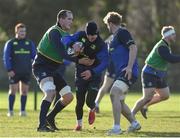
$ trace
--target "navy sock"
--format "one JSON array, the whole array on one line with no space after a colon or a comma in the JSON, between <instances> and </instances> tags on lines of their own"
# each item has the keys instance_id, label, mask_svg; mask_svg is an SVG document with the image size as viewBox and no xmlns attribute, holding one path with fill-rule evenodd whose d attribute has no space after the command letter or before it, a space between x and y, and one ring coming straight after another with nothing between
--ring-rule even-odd
<instances>
[{"instance_id":1,"label":"navy sock","mask_svg":"<svg viewBox=\"0 0 180 138\"><path fill-rule=\"evenodd\" d=\"M41 105L40 109L41 107L40 111L39 120L40 122L39 127L41 127L45 125L46 123L46 116L50 107L51 103L51 102L44 100L43 100L41 104Z\"/></svg>"},{"instance_id":2,"label":"navy sock","mask_svg":"<svg viewBox=\"0 0 180 138\"><path fill-rule=\"evenodd\" d=\"M8 98L9 102L9 111L13 111L14 104L15 100L15 95L10 94Z\"/></svg>"},{"instance_id":3,"label":"navy sock","mask_svg":"<svg viewBox=\"0 0 180 138\"><path fill-rule=\"evenodd\" d=\"M60 99L59 101L57 101L51 112L48 114L48 118L49 117L52 119L54 119L57 114L58 113L65 107L62 103Z\"/></svg>"},{"instance_id":4,"label":"navy sock","mask_svg":"<svg viewBox=\"0 0 180 138\"><path fill-rule=\"evenodd\" d=\"M21 102L21 111L25 111L25 108L27 99L27 95L21 95L21 100L20 98Z\"/></svg>"}]
</instances>

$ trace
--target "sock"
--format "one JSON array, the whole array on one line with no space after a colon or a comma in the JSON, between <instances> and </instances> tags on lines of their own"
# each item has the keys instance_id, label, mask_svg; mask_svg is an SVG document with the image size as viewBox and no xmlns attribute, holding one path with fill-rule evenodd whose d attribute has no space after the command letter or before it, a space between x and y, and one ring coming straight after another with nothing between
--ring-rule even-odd
<instances>
[{"instance_id":1,"label":"sock","mask_svg":"<svg viewBox=\"0 0 180 138\"><path fill-rule=\"evenodd\" d=\"M51 103L51 102L44 100L43 100L41 104L40 111L39 120L40 122L39 127L41 127L45 125L46 123L46 116L50 107Z\"/></svg>"},{"instance_id":2,"label":"sock","mask_svg":"<svg viewBox=\"0 0 180 138\"><path fill-rule=\"evenodd\" d=\"M115 130L120 129L120 125L116 125L116 123L113 128L113 129L117 129Z\"/></svg>"},{"instance_id":3,"label":"sock","mask_svg":"<svg viewBox=\"0 0 180 138\"><path fill-rule=\"evenodd\" d=\"M131 123L132 126L136 126L138 123L136 120Z\"/></svg>"},{"instance_id":4,"label":"sock","mask_svg":"<svg viewBox=\"0 0 180 138\"><path fill-rule=\"evenodd\" d=\"M20 98L21 102L21 111L25 111L25 108L27 99L27 95L21 95L21 100Z\"/></svg>"},{"instance_id":5,"label":"sock","mask_svg":"<svg viewBox=\"0 0 180 138\"><path fill-rule=\"evenodd\" d=\"M78 120L77 119L77 124L78 126L82 126L82 119Z\"/></svg>"},{"instance_id":6,"label":"sock","mask_svg":"<svg viewBox=\"0 0 180 138\"><path fill-rule=\"evenodd\" d=\"M95 102L95 106L98 107L99 107L99 103Z\"/></svg>"},{"instance_id":7,"label":"sock","mask_svg":"<svg viewBox=\"0 0 180 138\"><path fill-rule=\"evenodd\" d=\"M10 94L8 98L9 102L9 111L13 111L13 108L15 100L15 95Z\"/></svg>"},{"instance_id":8,"label":"sock","mask_svg":"<svg viewBox=\"0 0 180 138\"><path fill-rule=\"evenodd\" d=\"M51 117L49 118L54 119L57 114L58 113L65 107L62 103L60 99L58 102L57 100L57 102L50 113L46 116Z\"/></svg>"}]
</instances>

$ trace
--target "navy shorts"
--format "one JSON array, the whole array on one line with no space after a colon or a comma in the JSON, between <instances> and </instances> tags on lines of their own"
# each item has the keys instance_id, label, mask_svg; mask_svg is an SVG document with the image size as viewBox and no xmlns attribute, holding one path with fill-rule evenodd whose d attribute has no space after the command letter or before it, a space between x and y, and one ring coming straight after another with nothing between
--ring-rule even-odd
<instances>
[{"instance_id":1,"label":"navy shorts","mask_svg":"<svg viewBox=\"0 0 180 138\"><path fill-rule=\"evenodd\" d=\"M64 80L62 76L59 72L58 70L60 65L62 64L56 63L54 62L45 57L39 53L38 52L38 56L35 58L32 68L33 74L35 77L39 85L39 83L40 83L42 79L49 77L53 77L55 86L56 86L56 91L58 92L67 85L66 81Z\"/></svg>"},{"instance_id":2,"label":"navy shorts","mask_svg":"<svg viewBox=\"0 0 180 138\"><path fill-rule=\"evenodd\" d=\"M56 86L56 91L58 91L58 92L67 85L66 81L64 79L58 71L59 70L55 70L50 67L47 65L36 65L38 66L33 66L33 73L38 83L38 85L41 81L43 79L47 77L53 77L55 86Z\"/></svg>"},{"instance_id":3,"label":"navy shorts","mask_svg":"<svg viewBox=\"0 0 180 138\"><path fill-rule=\"evenodd\" d=\"M143 88L164 88L168 86L167 81L167 77L166 76L164 77L159 77L148 73L142 72L141 76L142 84Z\"/></svg>"},{"instance_id":4,"label":"navy shorts","mask_svg":"<svg viewBox=\"0 0 180 138\"><path fill-rule=\"evenodd\" d=\"M116 80L120 80L124 82L130 87L137 81L137 76L136 78L133 74L130 80L129 81L127 77L125 77L125 71L122 72L121 72L117 78L116 79Z\"/></svg>"},{"instance_id":5,"label":"navy shorts","mask_svg":"<svg viewBox=\"0 0 180 138\"><path fill-rule=\"evenodd\" d=\"M9 84L15 84L19 82L20 81L28 85L30 84L31 77L31 73L26 73L28 74L15 74L15 76L11 77L9 77Z\"/></svg>"}]
</instances>

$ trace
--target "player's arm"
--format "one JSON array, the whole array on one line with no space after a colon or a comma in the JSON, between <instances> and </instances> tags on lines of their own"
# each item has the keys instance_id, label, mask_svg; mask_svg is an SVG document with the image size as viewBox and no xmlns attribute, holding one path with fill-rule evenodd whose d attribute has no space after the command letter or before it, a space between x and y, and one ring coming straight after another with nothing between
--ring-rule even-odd
<instances>
[{"instance_id":1,"label":"player's arm","mask_svg":"<svg viewBox=\"0 0 180 138\"><path fill-rule=\"evenodd\" d=\"M75 42L79 41L80 37L84 36L83 35L83 31L79 31L81 32L78 32L72 35L67 35L63 37L62 38L61 40L64 45L68 47L72 47L73 45L74 43L75 45Z\"/></svg>"},{"instance_id":2,"label":"player's arm","mask_svg":"<svg viewBox=\"0 0 180 138\"><path fill-rule=\"evenodd\" d=\"M92 74L95 74L93 73L98 74L102 72L107 68L108 64L108 52L107 45L104 43L100 52L98 52L96 56L100 63L100 64L91 70Z\"/></svg>"},{"instance_id":3,"label":"player's arm","mask_svg":"<svg viewBox=\"0 0 180 138\"><path fill-rule=\"evenodd\" d=\"M128 48L129 48L129 59L127 67L123 70L126 70L126 72L125 76L127 76L129 81L129 79L131 79L132 74L132 70L134 63L136 59L137 53L137 47L130 33L125 29L123 29L120 33L119 31L118 37L119 35L119 39L123 44L125 46Z\"/></svg>"},{"instance_id":4,"label":"player's arm","mask_svg":"<svg viewBox=\"0 0 180 138\"><path fill-rule=\"evenodd\" d=\"M73 48L73 49L77 55L81 52L83 51L82 44L83 43L76 43L79 42L81 38L85 35L85 32L83 31L79 31L81 32L78 32L72 35L68 35L63 37L62 38L61 40L64 45L68 48Z\"/></svg>"},{"instance_id":5,"label":"player's arm","mask_svg":"<svg viewBox=\"0 0 180 138\"><path fill-rule=\"evenodd\" d=\"M4 66L6 69L8 73L8 74L9 77L13 77L15 75L15 71L14 73L12 63L11 56L11 52L12 48L11 50L11 45L9 41L5 44L5 45L3 53L3 58Z\"/></svg>"},{"instance_id":6,"label":"player's arm","mask_svg":"<svg viewBox=\"0 0 180 138\"><path fill-rule=\"evenodd\" d=\"M11 45L9 41L5 44L3 52L3 60L4 66L8 72L12 70L13 70L12 67L11 53Z\"/></svg>"},{"instance_id":7,"label":"player's arm","mask_svg":"<svg viewBox=\"0 0 180 138\"><path fill-rule=\"evenodd\" d=\"M175 55L171 54L169 49L165 46L161 46L158 48L158 52L161 57L165 60L171 63L176 63L180 62L180 56L179 55Z\"/></svg>"},{"instance_id":8,"label":"player's arm","mask_svg":"<svg viewBox=\"0 0 180 138\"><path fill-rule=\"evenodd\" d=\"M106 44L104 42L104 45L101 51L97 53L97 54L96 56L100 63L99 65L94 68L90 70L87 70L81 73L81 78L82 76L84 80L88 80L91 76L92 77L93 74L100 74L105 68L106 70L106 68L108 65L108 52Z\"/></svg>"},{"instance_id":9,"label":"player's arm","mask_svg":"<svg viewBox=\"0 0 180 138\"><path fill-rule=\"evenodd\" d=\"M60 39L62 37L58 31L59 30L54 29L50 31L49 36L51 42L58 52L62 57L62 58L75 62L76 62L79 60L75 57L70 57L67 53L65 49L63 44Z\"/></svg>"},{"instance_id":10,"label":"player's arm","mask_svg":"<svg viewBox=\"0 0 180 138\"><path fill-rule=\"evenodd\" d=\"M36 53L36 49L35 45L31 40L31 59L34 60Z\"/></svg>"}]
</instances>

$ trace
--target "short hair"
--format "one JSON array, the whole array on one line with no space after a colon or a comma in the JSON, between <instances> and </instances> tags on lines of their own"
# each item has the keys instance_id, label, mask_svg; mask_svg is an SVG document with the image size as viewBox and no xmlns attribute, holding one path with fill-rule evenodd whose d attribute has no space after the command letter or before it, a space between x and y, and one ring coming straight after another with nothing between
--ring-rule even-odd
<instances>
[{"instance_id":1,"label":"short hair","mask_svg":"<svg viewBox=\"0 0 180 138\"><path fill-rule=\"evenodd\" d=\"M71 13L72 15L72 11L63 9L64 10L60 10L57 15L57 23L59 19L62 18L63 18L63 19L67 17L67 13Z\"/></svg>"},{"instance_id":2,"label":"short hair","mask_svg":"<svg viewBox=\"0 0 180 138\"><path fill-rule=\"evenodd\" d=\"M18 23L17 25L16 23L15 30L15 34L19 28L26 28L26 25L23 23Z\"/></svg>"},{"instance_id":3,"label":"short hair","mask_svg":"<svg viewBox=\"0 0 180 138\"><path fill-rule=\"evenodd\" d=\"M174 30L174 27L172 26L163 26L162 30L161 28L161 34L163 38L164 36L164 34L170 30Z\"/></svg>"},{"instance_id":4,"label":"short hair","mask_svg":"<svg viewBox=\"0 0 180 138\"><path fill-rule=\"evenodd\" d=\"M103 20L105 24L110 23L110 22L116 25L120 25L122 21L122 15L116 12L108 12L106 16L105 16Z\"/></svg>"}]
</instances>

